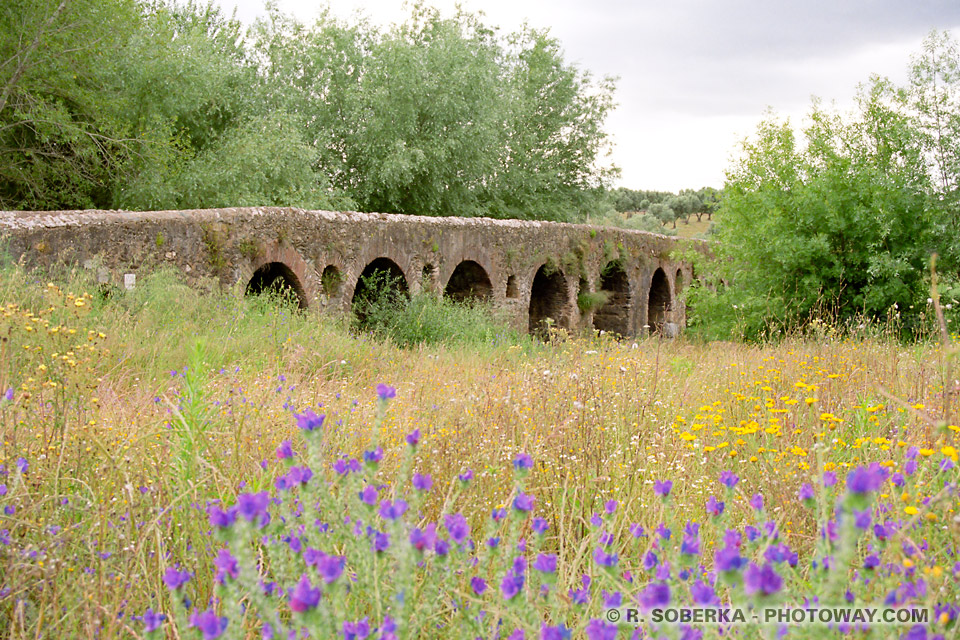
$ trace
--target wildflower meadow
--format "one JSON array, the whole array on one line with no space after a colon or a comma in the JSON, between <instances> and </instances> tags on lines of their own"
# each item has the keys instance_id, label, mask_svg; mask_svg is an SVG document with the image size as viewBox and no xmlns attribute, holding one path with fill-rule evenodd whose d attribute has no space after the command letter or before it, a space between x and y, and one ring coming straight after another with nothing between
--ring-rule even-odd
<instances>
[{"instance_id":1,"label":"wildflower meadow","mask_svg":"<svg viewBox=\"0 0 960 640\"><path fill-rule=\"evenodd\" d=\"M904 343L875 326L853 333L821 325L765 344L701 343L652 337L618 340L608 335L564 335L542 342L508 330L476 340L400 348L390 340L350 330L346 320L300 312L280 301L187 287L167 272L147 276L130 292L103 290L74 272L41 277L7 267L0 281L0 638L341 638L598 639L629 638L956 638L960 601L958 423L954 337L945 334ZM693 619L667 620L657 611L810 610L828 607L840 612L832 621ZM891 620L866 620L855 612L865 608L897 612Z\"/></svg>"}]
</instances>

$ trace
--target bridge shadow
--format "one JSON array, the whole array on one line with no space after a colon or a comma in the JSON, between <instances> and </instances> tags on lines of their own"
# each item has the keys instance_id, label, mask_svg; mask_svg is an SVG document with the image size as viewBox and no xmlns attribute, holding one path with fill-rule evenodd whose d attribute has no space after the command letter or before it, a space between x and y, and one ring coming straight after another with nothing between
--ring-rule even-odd
<instances>
[{"instance_id":1,"label":"bridge shadow","mask_svg":"<svg viewBox=\"0 0 960 640\"><path fill-rule=\"evenodd\" d=\"M480 264L471 260L465 260L458 265L450 277L444 291L444 295L458 302L462 302L478 300L488 300L492 297L493 289L489 276Z\"/></svg>"},{"instance_id":2,"label":"bridge shadow","mask_svg":"<svg viewBox=\"0 0 960 640\"><path fill-rule=\"evenodd\" d=\"M667 314L671 305L671 295L668 281L665 273L662 268L658 268L654 273L651 282L648 304L648 323L651 333L662 333L664 329L664 325L667 321Z\"/></svg>"},{"instance_id":3,"label":"bridge shadow","mask_svg":"<svg viewBox=\"0 0 960 640\"><path fill-rule=\"evenodd\" d=\"M613 261L605 265L600 274L600 290L606 292L610 296L606 303L595 312L593 320L593 325L595 329L627 336L631 334L631 320L632 298L629 280L627 274L618 262Z\"/></svg>"},{"instance_id":4,"label":"bridge shadow","mask_svg":"<svg viewBox=\"0 0 960 640\"><path fill-rule=\"evenodd\" d=\"M537 271L532 284L528 316L528 333L542 337L547 335L550 320L556 326L568 327L564 319L569 305L567 283L563 273L557 270L548 270L547 265L543 265Z\"/></svg>"},{"instance_id":5,"label":"bridge shadow","mask_svg":"<svg viewBox=\"0 0 960 640\"><path fill-rule=\"evenodd\" d=\"M271 262L263 265L255 271L245 290L245 295L269 295L292 300L301 309L305 309L309 306L305 290L296 275L290 267L280 262Z\"/></svg>"}]
</instances>

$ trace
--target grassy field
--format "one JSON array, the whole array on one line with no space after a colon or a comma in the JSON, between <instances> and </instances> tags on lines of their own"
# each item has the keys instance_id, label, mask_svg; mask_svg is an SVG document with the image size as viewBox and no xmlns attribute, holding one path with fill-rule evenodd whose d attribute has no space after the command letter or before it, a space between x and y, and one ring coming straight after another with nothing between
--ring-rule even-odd
<instances>
[{"instance_id":1,"label":"grassy field","mask_svg":"<svg viewBox=\"0 0 960 640\"><path fill-rule=\"evenodd\" d=\"M350 332L345 322L230 293L205 293L187 288L168 273L142 278L134 292L102 292L73 273L47 281L10 269L0 274L0 394L0 466L0 638L250 637L310 628L313 637L522 637L564 637L614 637L601 614L608 606L655 602L700 603L701 585L722 601L752 606L801 603L813 594L830 603L915 605L934 611L923 632L956 637L958 582L957 416L952 349L875 337L847 338L829 330L765 345L570 336L545 345L526 338L403 348ZM665 637L715 637L716 629L667 628ZM780 630L741 626L734 637L773 637ZM869 637L895 637L919 630L882 626ZM620 628L620 637L654 637L653 628ZM723 568L722 551L736 550L743 563ZM409 508L402 518L390 510L403 499Z\"/></svg>"}]
</instances>

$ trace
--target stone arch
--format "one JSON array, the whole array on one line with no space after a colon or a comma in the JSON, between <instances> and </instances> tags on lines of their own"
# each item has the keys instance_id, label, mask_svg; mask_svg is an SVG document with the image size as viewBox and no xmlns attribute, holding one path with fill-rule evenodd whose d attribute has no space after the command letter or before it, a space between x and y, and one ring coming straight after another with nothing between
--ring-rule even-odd
<instances>
[{"instance_id":1,"label":"stone arch","mask_svg":"<svg viewBox=\"0 0 960 640\"><path fill-rule=\"evenodd\" d=\"M375 259L368 264L361 273L356 282L351 302L351 308L361 328L366 324L369 312L369 305L372 301L377 288L382 288L381 291L396 295L399 298L406 298L409 294L409 287L403 270L391 259L381 257Z\"/></svg>"},{"instance_id":2,"label":"stone arch","mask_svg":"<svg viewBox=\"0 0 960 640\"><path fill-rule=\"evenodd\" d=\"M569 296L566 278L560 270L550 270L545 263L537 270L531 286L528 327L530 333L539 334L545 333L547 325L547 318L552 319L555 325L567 328L566 318L569 308Z\"/></svg>"},{"instance_id":3,"label":"stone arch","mask_svg":"<svg viewBox=\"0 0 960 640\"><path fill-rule=\"evenodd\" d=\"M619 334L625 336L631 334L632 300L631 286L626 272L618 262L613 261L606 264L600 274L599 289L609 295L608 301L595 312L593 323L595 329Z\"/></svg>"},{"instance_id":4,"label":"stone arch","mask_svg":"<svg viewBox=\"0 0 960 640\"><path fill-rule=\"evenodd\" d=\"M445 288L444 294L457 301L478 300L486 300L492 297L493 289L490 279L485 269L478 263L472 260L465 260L457 265L450 277Z\"/></svg>"},{"instance_id":5,"label":"stone arch","mask_svg":"<svg viewBox=\"0 0 960 640\"><path fill-rule=\"evenodd\" d=\"M321 274L320 283L323 294L329 299L335 299L341 292L343 281L343 277L342 273L338 267L332 264L326 266Z\"/></svg>"},{"instance_id":6,"label":"stone arch","mask_svg":"<svg viewBox=\"0 0 960 640\"><path fill-rule=\"evenodd\" d=\"M651 333L663 331L664 325L667 321L667 315L672 303L669 282L663 268L657 268L652 277L649 292L647 322Z\"/></svg>"},{"instance_id":7,"label":"stone arch","mask_svg":"<svg viewBox=\"0 0 960 640\"><path fill-rule=\"evenodd\" d=\"M267 293L283 296L290 296L295 299L300 309L306 309L308 305L308 298L302 283L293 270L283 262L267 262L255 270L246 287L245 295L259 295Z\"/></svg>"}]
</instances>

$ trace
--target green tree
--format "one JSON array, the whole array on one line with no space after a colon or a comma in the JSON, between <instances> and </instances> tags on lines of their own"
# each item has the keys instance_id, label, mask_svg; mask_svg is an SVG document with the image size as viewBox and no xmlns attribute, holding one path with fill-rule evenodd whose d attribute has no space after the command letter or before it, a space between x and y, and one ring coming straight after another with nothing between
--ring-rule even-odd
<instances>
[{"instance_id":1,"label":"green tree","mask_svg":"<svg viewBox=\"0 0 960 640\"><path fill-rule=\"evenodd\" d=\"M931 252L944 249L944 230L937 223L920 131L914 118L903 110L896 93L887 81L876 79L859 95L859 114L849 122L814 105L801 141L788 124L771 117L761 124L754 139L745 143L741 159L728 171L723 200L723 220L711 265L716 291L701 286L688 298L708 336L727 336L732 332L754 338L769 329L783 329L806 321L818 308L829 307L841 320L861 314L882 319L894 315L914 321L926 296L925 271Z\"/></svg>"},{"instance_id":2,"label":"green tree","mask_svg":"<svg viewBox=\"0 0 960 640\"><path fill-rule=\"evenodd\" d=\"M138 6L131 0L9 0L0 5L0 208L45 209L111 206L110 187L122 168L122 158L130 152L131 145L122 122L113 117L120 90L110 77L114 61L120 57L131 30L136 29L139 19Z\"/></svg>"}]
</instances>

